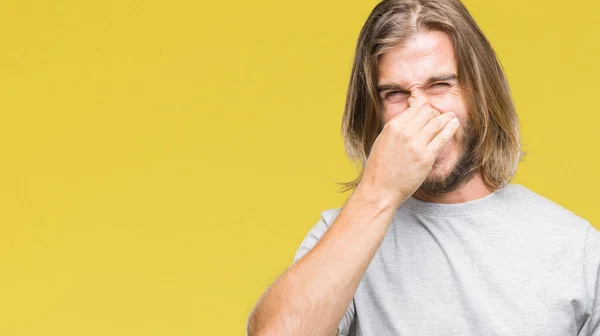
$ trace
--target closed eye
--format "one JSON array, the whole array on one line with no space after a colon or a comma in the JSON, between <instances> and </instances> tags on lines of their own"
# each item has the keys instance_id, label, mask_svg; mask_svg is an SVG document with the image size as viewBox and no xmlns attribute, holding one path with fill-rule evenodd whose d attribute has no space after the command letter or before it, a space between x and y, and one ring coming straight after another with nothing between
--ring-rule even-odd
<instances>
[{"instance_id":1,"label":"closed eye","mask_svg":"<svg viewBox=\"0 0 600 336\"><path fill-rule=\"evenodd\" d=\"M444 82L437 82L439 83L434 83L429 86L428 91L431 94L443 94L447 92L452 86L450 83Z\"/></svg>"},{"instance_id":2,"label":"closed eye","mask_svg":"<svg viewBox=\"0 0 600 336\"><path fill-rule=\"evenodd\" d=\"M406 92L398 91L392 91L385 94L385 98L389 98L393 96L397 97L399 95L404 95L408 94Z\"/></svg>"}]
</instances>

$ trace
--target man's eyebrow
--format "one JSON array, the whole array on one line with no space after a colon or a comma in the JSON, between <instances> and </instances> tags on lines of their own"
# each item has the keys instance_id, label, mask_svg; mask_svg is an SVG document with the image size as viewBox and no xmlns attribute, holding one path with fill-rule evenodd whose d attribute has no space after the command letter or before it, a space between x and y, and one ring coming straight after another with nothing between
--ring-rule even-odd
<instances>
[{"instance_id":1,"label":"man's eyebrow","mask_svg":"<svg viewBox=\"0 0 600 336\"><path fill-rule=\"evenodd\" d=\"M443 75L431 77L427 80L426 84L430 84L435 82L446 81L455 80L457 79L457 75L455 74L445 74Z\"/></svg>"},{"instance_id":2,"label":"man's eyebrow","mask_svg":"<svg viewBox=\"0 0 600 336\"><path fill-rule=\"evenodd\" d=\"M409 91L402 86L398 84L378 84L377 89L377 93L381 93L382 91L393 90L405 92L407 92Z\"/></svg>"},{"instance_id":3,"label":"man's eyebrow","mask_svg":"<svg viewBox=\"0 0 600 336\"><path fill-rule=\"evenodd\" d=\"M428 85L435 82L455 80L458 78L456 74L443 74L441 75L435 76L428 78L425 85ZM395 84L378 84L377 89L377 93L379 93L383 91L392 90L396 90L401 91L408 92L408 90L402 86L394 83Z\"/></svg>"}]
</instances>

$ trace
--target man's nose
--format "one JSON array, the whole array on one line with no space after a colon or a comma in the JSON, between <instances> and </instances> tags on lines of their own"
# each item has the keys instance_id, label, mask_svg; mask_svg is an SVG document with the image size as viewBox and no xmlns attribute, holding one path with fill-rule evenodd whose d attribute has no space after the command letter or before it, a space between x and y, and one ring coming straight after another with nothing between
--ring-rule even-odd
<instances>
[{"instance_id":1,"label":"man's nose","mask_svg":"<svg viewBox=\"0 0 600 336\"><path fill-rule=\"evenodd\" d=\"M413 92L409 98L409 107L421 107L428 103L427 98L425 94L419 91L417 92Z\"/></svg>"}]
</instances>

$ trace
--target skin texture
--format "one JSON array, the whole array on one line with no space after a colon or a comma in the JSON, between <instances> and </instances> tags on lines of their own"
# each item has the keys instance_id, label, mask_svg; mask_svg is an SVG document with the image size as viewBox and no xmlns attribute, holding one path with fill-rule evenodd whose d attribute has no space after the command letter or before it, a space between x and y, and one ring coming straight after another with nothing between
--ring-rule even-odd
<instances>
[{"instance_id":1,"label":"skin texture","mask_svg":"<svg viewBox=\"0 0 600 336\"><path fill-rule=\"evenodd\" d=\"M383 121L385 125L393 118L401 114L419 101L441 113L453 112L461 122L459 128L451 140L437 157L430 173L413 196L424 201L440 203L462 203L483 197L493 192L484 183L472 160L472 149L476 141L471 130L469 116L458 80L450 77L457 75L456 59L451 38L445 33L438 31L421 31L403 45L392 49L380 57L378 86L384 87L396 85L398 87L381 90L379 94L383 109ZM437 77L435 81L427 81Z\"/></svg>"}]
</instances>

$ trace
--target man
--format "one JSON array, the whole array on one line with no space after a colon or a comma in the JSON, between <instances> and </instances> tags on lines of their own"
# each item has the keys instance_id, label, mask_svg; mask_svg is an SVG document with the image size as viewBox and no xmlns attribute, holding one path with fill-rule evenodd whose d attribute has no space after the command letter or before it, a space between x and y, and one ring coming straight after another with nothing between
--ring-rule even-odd
<instances>
[{"instance_id":1,"label":"man","mask_svg":"<svg viewBox=\"0 0 600 336\"><path fill-rule=\"evenodd\" d=\"M510 183L521 157L517 118L506 79L494 51L460 0L384 0L373 9L359 36L343 120L343 129L348 155L362 164L359 178L344 185L354 191L342 208L326 210L300 245L292 265L265 291L248 320L248 335L537 335L541 336L600 335L600 233L589 222L523 186Z\"/></svg>"}]
</instances>

